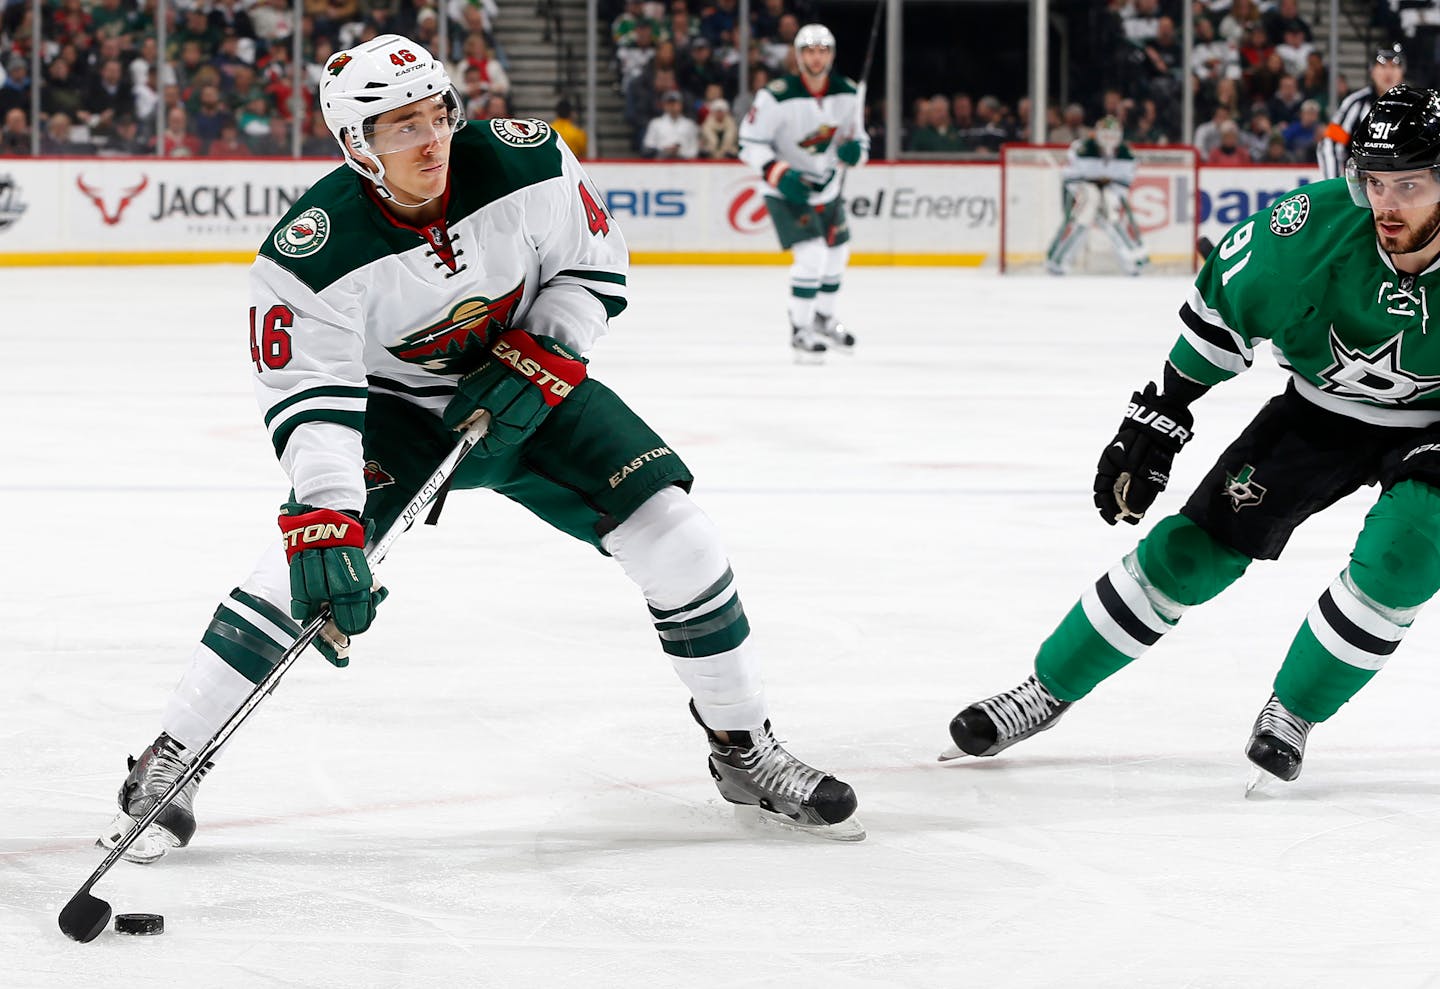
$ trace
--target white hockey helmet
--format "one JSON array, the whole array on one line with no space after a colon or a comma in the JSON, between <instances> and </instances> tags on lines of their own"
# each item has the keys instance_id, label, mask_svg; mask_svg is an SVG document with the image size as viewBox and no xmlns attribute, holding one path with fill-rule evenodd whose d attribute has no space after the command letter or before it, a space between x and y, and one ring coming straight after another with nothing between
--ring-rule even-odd
<instances>
[{"instance_id":1,"label":"white hockey helmet","mask_svg":"<svg viewBox=\"0 0 1440 989\"><path fill-rule=\"evenodd\" d=\"M815 47L822 47L830 50L832 54L832 60L835 47L835 40L831 31L822 24L812 23L803 26L797 32L793 41L793 46L798 60L801 52L806 48Z\"/></svg>"},{"instance_id":2,"label":"white hockey helmet","mask_svg":"<svg viewBox=\"0 0 1440 989\"><path fill-rule=\"evenodd\" d=\"M1123 141L1123 127L1115 116L1106 116L1097 123L1094 130L1094 138L1101 149L1107 154L1113 154Z\"/></svg>"},{"instance_id":3,"label":"white hockey helmet","mask_svg":"<svg viewBox=\"0 0 1440 989\"><path fill-rule=\"evenodd\" d=\"M423 45L399 35L387 34L331 55L320 75L319 100L326 124L341 146L347 165L374 183L382 197L394 198L384 181L382 155L410 149L434 140L436 132L429 121L377 132L374 117L427 98L435 100L447 110L447 126L452 133L465 125L463 104L442 62L434 58Z\"/></svg>"}]
</instances>

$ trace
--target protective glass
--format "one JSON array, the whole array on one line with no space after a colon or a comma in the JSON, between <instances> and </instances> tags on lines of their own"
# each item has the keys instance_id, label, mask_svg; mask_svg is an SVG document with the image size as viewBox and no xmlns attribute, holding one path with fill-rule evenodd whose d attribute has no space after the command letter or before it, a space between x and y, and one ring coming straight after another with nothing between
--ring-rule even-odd
<instances>
[{"instance_id":1,"label":"protective glass","mask_svg":"<svg viewBox=\"0 0 1440 989\"><path fill-rule=\"evenodd\" d=\"M1440 167L1395 171L1368 171L1359 169L1353 159L1346 165L1346 180L1350 195L1355 204L1366 209L1401 210L1427 206L1440 202Z\"/></svg>"},{"instance_id":2,"label":"protective glass","mask_svg":"<svg viewBox=\"0 0 1440 989\"><path fill-rule=\"evenodd\" d=\"M365 126L366 139L373 153L380 156L397 153L428 145L433 142L445 140L464 125L464 117L453 89L449 92L418 102L383 116L390 118L382 122L367 122Z\"/></svg>"}]
</instances>

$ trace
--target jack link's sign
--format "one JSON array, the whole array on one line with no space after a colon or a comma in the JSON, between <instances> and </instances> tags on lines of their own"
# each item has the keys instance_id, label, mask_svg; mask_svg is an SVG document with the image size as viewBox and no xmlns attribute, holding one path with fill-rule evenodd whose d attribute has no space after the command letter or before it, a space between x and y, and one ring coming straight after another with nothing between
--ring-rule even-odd
<instances>
[{"instance_id":1,"label":"jack link's sign","mask_svg":"<svg viewBox=\"0 0 1440 989\"><path fill-rule=\"evenodd\" d=\"M133 259L198 252L246 260L309 186L337 165L334 161L236 160L68 159L0 159L0 264L10 257L32 259L85 252ZM768 187L748 168L736 162L667 163L593 162L586 165L633 252L653 258L682 254L695 261L712 254L720 261L780 253L763 203ZM844 189L854 249L858 254L966 264L992 263L998 247L999 165L994 163L935 164L875 164L849 174ZM1319 178L1316 169L1297 167L1201 168L1201 232L1215 240L1232 225L1296 186ZM1191 200L1139 182L1132 205L1143 230L1156 228L1174 211L1189 210Z\"/></svg>"}]
</instances>

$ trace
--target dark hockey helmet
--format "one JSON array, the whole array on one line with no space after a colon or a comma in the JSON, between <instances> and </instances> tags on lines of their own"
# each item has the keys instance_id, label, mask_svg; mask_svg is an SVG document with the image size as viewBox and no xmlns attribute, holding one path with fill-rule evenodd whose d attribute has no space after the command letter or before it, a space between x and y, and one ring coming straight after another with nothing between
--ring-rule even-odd
<instances>
[{"instance_id":1,"label":"dark hockey helmet","mask_svg":"<svg viewBox=\"0 0 1440 989\"><path fill-rule=\"evenodd\" d=\"M1367 174L1428 170L1422 181L1403 183L1409 199L1388 208L1410 208L1440 201L1440 175L1435 171L1440 164L1440 92L1399 85L1378 98L1350 141L1346 176L1352 198L1360 206L1372 209L1372 193L1393 184Z\"/></svg>"}]
</instances>

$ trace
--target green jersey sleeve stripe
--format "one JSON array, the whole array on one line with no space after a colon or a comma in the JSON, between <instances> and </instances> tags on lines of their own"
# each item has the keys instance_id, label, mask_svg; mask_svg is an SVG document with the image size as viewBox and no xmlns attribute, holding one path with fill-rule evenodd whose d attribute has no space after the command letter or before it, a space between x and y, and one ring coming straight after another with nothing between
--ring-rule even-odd
<instances>
[{"instance_id":1,"label":"green jersey sleeve stripe","mask_svg":"<svg viewBox=\"0 0 1440 989\"><path fill-rule=\"evenodd\" d=\"M298 426L308 422L330 422L350 427L363 434L366 414L362 411L352 412L329 409L314 409L301 412L286 420L272 435L272 444L276 452L277 457L282 456L289 437Z\"/></svg>"},{"instance_id":2,"label":"green jersey sleeve stripe","mask_svg":"<svg viewBox=\"0 0 1440 989\"><path fill-rule=\"evenodd\" d=\"M368 394L366 387L341 386L333 385L307 389L286 398L270 407L264 418L267 428L284 411L300 403L318 398L334 397L356 399L363 403Z\"/></svg>"},{"instance_id":3,"label":"green jersey sleeve stripe","mask_svg":"<svg viewBox=\"0 0 1440 989\"><path fill-rule=\"evenodd\" d=\"M593 269L589 270L581 269L566 269L557 273L554 278L570 277L590 280L625 286L627 283L625 274L611 271Z\"/></svg>"},{"instance_id":4,"label":"green jersey sleeve stripe","mask_svg":"<svg viewBox=\"0 0 1440 989\"><path fill-rule=\"evenodd\" d=\"M372 388L400 394L423 398L430 397L448 397L453 395L456 389L454 384L449 383L432 386L419 386L408 384L378 375L369 375L367 380Z\"/></svg>"},{"instance_id":5,"label":"green jersey sleeve stripe","mask_svg":"<svg viewBox=\"0 0 1440 989\"><path fill-rule=\"evenodd\" d=\"M586 287L586 291L596 298L605 308L607 318L614 318L624 311L628 304L628 300L620 297L604 294Z\"/></svg>"}]
</instances>

